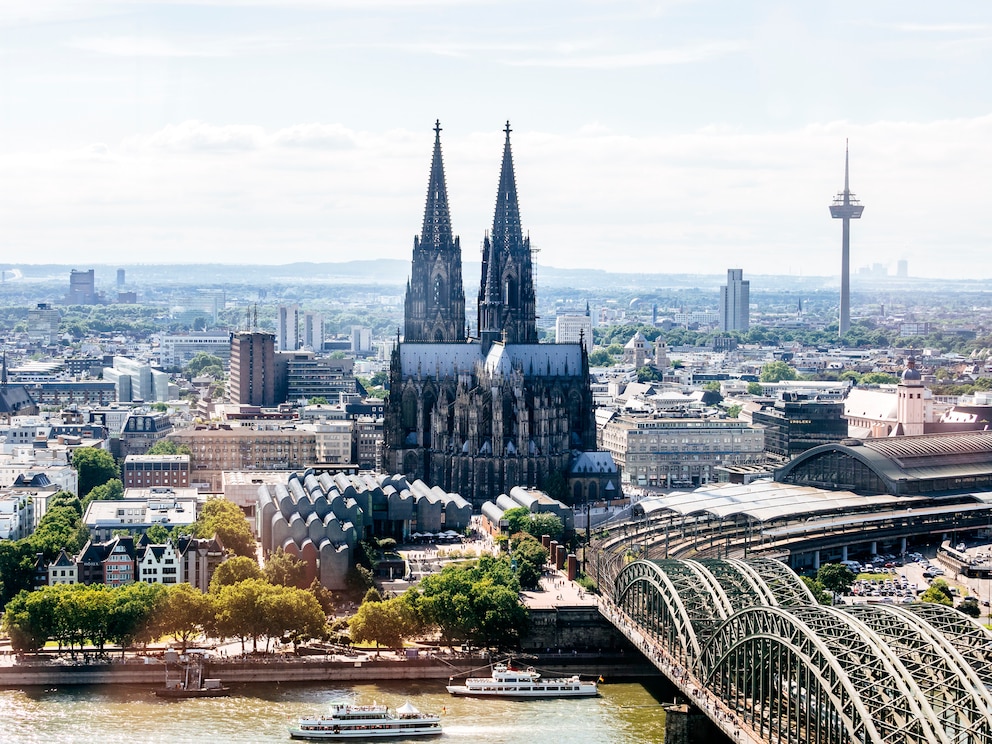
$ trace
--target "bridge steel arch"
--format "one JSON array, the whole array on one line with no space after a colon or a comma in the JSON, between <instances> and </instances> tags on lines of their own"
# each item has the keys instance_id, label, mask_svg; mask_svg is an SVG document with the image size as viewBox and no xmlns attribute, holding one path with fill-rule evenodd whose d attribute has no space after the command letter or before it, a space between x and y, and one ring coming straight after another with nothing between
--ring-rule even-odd
<instances>
[{"instance_id":1,"label":"bridge steel arch","mask_svg":"<svg viewBox=\"0 0 992 744\"><path fill-rule=\"evenodd\" d=\"M992 632L979 625L952 608L934 603L915 603L904 606L904 610L923 620L951 644L986 686L992 688Z\"/></svg>"},{"instance_id":2,"label":"bridge steel arch","mask_svg":"<svg viewBox=\"0 0 992 744\"><path fill-rule=\"evenodd\" d=\"M854 618L832 607L789 608L755 607L735 614L724 624L705 647L700 669L704 680L712 690L770 740L800 744L846 744L856 742L915 744L950 744L947 735L930 724L936 717L910 674L878 635Z\"/></svg>"},{"instance_id":3,"label":"bridge steel arch","mask_svg":"<svg viewBox=\"0 0 992 744\"><path fill-rule=\"evenodd\" d=\"M853 605L845 610L874 631L907 663L912 663L914 677L923 693L924 697L936 714L938 723L954 742L992 742L992 695L978 675L944 636L920 616L892 605Z\"/></svg>"},{"instance_id":4,"label":"bridge steel arch","mask_svg":"<svg viewBox=\"0 0 992 744\"><path fill-rule=\"evenodd\" d=\"M826 744L992 744L992 633L952 609L931 603L902 606L858 605L843 609L818 605L806 585L785 565L769 559L750 560L639 560L622 567L613 586L613 599L642 633L663 645L669 654L769 741Z\"/></svg>"},{"instance_id":5,"label":"bridge steel arch","mask_svg":"<svg viewBox=\"0 0 992 744\"><path fill-rule=\"evenodd\" d=\"M717 605L713 597L703 595L696 584L675 566L679 561L648 561L640 560L629 564L620 571L615 583L614 602L653 639L662 642L671 655L688 668L694 668L700 658L702 646L696 624L706 627L716 625L711 608ZM666 569L675 569L670 576Z\"/></svg>"}]
</instances>

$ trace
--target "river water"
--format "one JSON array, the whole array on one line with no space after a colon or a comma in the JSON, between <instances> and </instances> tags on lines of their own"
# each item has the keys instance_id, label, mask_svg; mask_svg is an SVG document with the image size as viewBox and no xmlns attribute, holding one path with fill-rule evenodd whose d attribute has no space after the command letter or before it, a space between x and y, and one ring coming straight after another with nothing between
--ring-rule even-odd
<instances>
[{"instance_id":1,"label":"river water","mask_svg":"<svg viewBox=\"0 0 992 744\"><path fill-rule=\"evenodd\" d=\"M324 712L329 703L353 693L361 704L377 702L396 708L408 700L422 711L441 713L444 736L435 741L453 744L481 742L497 744L641 744L663 742L665 717L658 700L647 687L634 683L601 684L599 698L523 701L452 698L443 691L443 681L407 682L362 684L332 688L322 684L259 684L235 686L228 698L168 701L156 698L149 687L81 687L53 689L0 690L0 742L7 744L183 744L190 742L216 744L255 744L290 741L286 728L301 715Z\"/></svg>"}]
</instances>

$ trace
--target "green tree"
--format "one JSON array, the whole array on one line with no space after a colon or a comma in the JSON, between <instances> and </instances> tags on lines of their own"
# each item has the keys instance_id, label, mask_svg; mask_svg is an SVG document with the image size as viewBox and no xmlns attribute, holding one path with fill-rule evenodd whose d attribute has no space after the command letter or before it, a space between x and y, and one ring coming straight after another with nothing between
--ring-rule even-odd
<instances>
[{"instance_id":1,"label":"green tree","mask_svg":"<svg viewBox=\"0 0 992 744\"><path fill-rule=\"evenodd\" d=\"M306 578L307 564L295 556L284 552L282 548L278 548L269 555L265 563L263 575L270 583L289 587L304 588L306 584Z\"/></svg>"},{"instance_id":2,"label":"green tree","mask_svg":"<svg viewBox=\"0 0 992 744\"><path fill-rule=\"evenodd\" d=\"M548 561L549 553L538 540L529 534L523 533L518 533L511 538L514 545L511 554L511 560L516 560L519 582L522 589L534 589L538 587L543 570Z\"/></svg>"},{"instance_id":3,"label":"green tree","mask_svg":"<svg viewBox=\"0 0 992 744\"><path fill-rule=\"evenodd\" d=\"M127 647L136 642L148 643L152 638L153 619L157 617L157 608L166 587L161 584L149 584L140 582L115 589L107 621L107 633L109 640L119 645L123 657Z\"/></svg>"},{"instance_id":4,"label":"green tree","mask_svg":"<svg viewBox=\"0 0 992 744\"><path fill-rule=\"evenodd\" d=\"M317 599L308 590L287 586L277 586L276 591L264 595L262 601L262 609L265 619L267 639L288 639L295 645L302 641L323 637L326 633L326 615Z\"/></svg>"},{"instance_id":5,"label":"green tree","mask_svg":"<svg viewBox=\"0 0 992 744\"><path fill-rule=\"evenodd\" d=\"M771 382L790 381L798 379L798 374L794 368L782 361L773 361L764 365L761 370L760 377L761 382Z\"/></svg>"},{"instance_id":6,"label":"green tree","mask_svg":"<svg viewBox=\"0 0 992 744\"><path fill-rule=\"evenodd\" d=\"M731 404L726 407L727 418L735 419L738 418L743 406L739 404Z\"/></svg>"},{"instance_id":7,"label":"green tree","mask_svg":"<svg viewBox=\"0 0 992 744\"><path fill-rule=\"evenodd\" d=\"M973 598L963 600L958 606L957 609L970 617L977 619L981 614L981 610L977 600L978 599Z\"/></svg>"},{"instance_id":8,"label":"green tree","mask_svg":"<svg viewBox=\"0 0 992 744\"><path fill-rule=\"evenodd\" d=\"M0 540L0 612L4 609L13 598L23 590L29 591L33 586L34 571L33 571L35 552L28 540L11 541L7 540Z\"/></svg>"},{"instance_id":9,"label":"green tree","mask_svg":"<svg viewBox=\"0 0 992 744\"><path fill-rule=\"evenodd\" d=\"M119 468L110 453L104 450L87 447L82 447L73 451L72 464L78 475L78 492L81 498L85 498L94 487L102 485L113 479L120 479L120 473Z\"/></svg>"},{"instance_id":10,"label":"green tree","mask_svg":"<svg viewBox=\"0 0 992 744\"><path fill-rule=\"evenodd\" d=\"M308 405L328 405L328 401L326 397L322 396L316 396L308 399Z\"/></svg>"},{"instance_id":11,"label":"green tree","mask_svg":"<svg viewBox=\"0 0 992 744\"><path fill-rule=\"evenodd\" d=\"M589 355L589 365L592 367L609 367L615 365L615 358L605 349L594 349Z\"/></svg>"},{"instance_id":12,"label":"green tree","mask_svg":"<svg viewBox=\"0 0 992 744\"><path fill-rule=\"evenodd\" d=\"M816 601L820 604L828 605L832 604L832 595L817 580L807 576L801 576L800 579L811 591Z\"/></svg>"},{"instance_id":13,"label":"green tree","mask_svg":"<svg viewBox=\"0 0 992 744\"><path fill-rule=\"evenodd\" d=\"M320 583L319 579L315 577L308 588L308 591L313 595L320 605L326 616L334 614L336 608L336 604L333 592L326 588Z\"/></svg>"},{"instance_id":14,"label":"green tree","mask_svg":"<svg viewBox=\"0 0 992 744\"><path fill-rule=\"evenodd\" d=\"M856 578L856 574L850 569L842 564L832 563L822 564L817 573L817 580L826 590L837 593L845 593L849 591L851 586Z\"/></svg>"},{"instance_id":15,"label":"green tree","mask_svg":"<svg viewBox=\"0 0 992 744\"><path fill-rule=\"evenodd\" d=\"M254 537L241 509L236 505L222 498L214 498L207 501L194 527L194 531L197 536L207 538L216 535L228 551L236 555L250 557L255 555L255 542Z\"/></svg>"},{"instance_id":16,"label":"green tree","mask_svg":"<svg viewBox=\"0 0 992 744\"><path fill-rule=\"evenodd\" d=\"M93 501L99 501L120 500L124 498L124 488L121 480L116 478L108 481L91 489L81 502L84 509Z\"/></svg>"},{"instance_id":17,"label":"green tree","mask_svg":"<svg viewBox=\"0 0 992 744\"><path fill-rule=\"evenodd\" d=\"M168 586L157 609L155 619L156 629L162 633L171 636L180 643L184 654L190 642L195 638L207 632L214 625L216 612L216 596L204 593L187 583Z\"/></svg>"},{"instance_id":18,"label":"green tree","mask_svg":"<svg viewBox=\"0 0 992 744\"><path fill-rule=\"evenodd\" d=\"M895 384L899 382L898 378L890 374L878 372L870 372L862 375L859 381L859 385L870 385Z\"/></svg>"},{"instance_id":19,"label":"green tree","mask_svg":"<svg viewBox=\"0 0 992 744\"><path fill-rule=\"evenodd\" d=\"M663 372L652 366L646 365L636 369L637 381L643 383L663 380Z\"/></svg>"},{"instance_id":20,"label":"green tree","mask_svg":"<svg viewBox=\"0 0 992 744\"><path fill-rule=\"evenodd\" d=\"M217 367L221 369L221 374L223 375L224 362L220 357L203 352L199 352L192 357L185 368L186 375L190 378L198 376L202 374L206 368L213 367Z\"/></svg>"},{"instance_id":21,"label":"green tree","mask_svg":"<svg viewBox=\"0 0 992 744\"><path fill-rule=\"evenodd\" d=\"M507 521L508 531L511 535L521 532L525 532L530 520L531 512L525 507L521 506L505 510L501 518Z\"/></svg>"},{"instance_id":22,"label":"green tree","mask_svg":"<svg viewBox=\"0 0 992 744\"><path fill-rule=\"evenodd\" d=\"M146 454L153 455L193 455L189 446L185 444L177 444L172 440L167 438L160 440L154 444L147 450Z\"/></svg>"},{"instance_id":23,"label":"green tree","mask_svg":"<svg viewBox=\"0 0 992 744\"><path fill-rule=\"evenodd\" d=\"M747 394L757 396L763 395L763 386L758 382L752 382L754 381L748 383L747 388Z\"/></svg>"},{"instance_id":24,"label":"green tree","mask_svg":"<svg viewBox=\"0 0 992 744\"><path fill-rule=\"evenodd\" d=\"M275 587L263 579L249 579L221 587L217 601L217 629L224 637L234 637L240 640L244 652L247 640L251 638L253 651L258 651L258 639L265 637L270 626L267 611L266 597L276 591Z\"/></svg>"},{"instance_id":25,"label":"green tree","mask_svg":"<svg viewBox=\"0 0 992 744\"><path fill-rule=\"evenodd\" d=\"M170 537L170 531L161 524L159 523L154 524L145 531L145 535L152 544L159 545L164 544Z\"/></svg>"},{"instance_id":26,"label":"green tree","mask_svg":"<svg viewBox=\"0 0 992 744\"><path fill-rule=\"evenodd\" d=\"M561 540L564 533L564 526L561 519L558 515L551 513L532 513L524 529L528 534L539 540L545 534L550 536L552 540Z\"/></svg>"},{"instance_id":27,"label":"green tree","mask_svg":"<svg viewBox=\"0 0 992 744\"><path fill-rule=\"evenodd\" d=\"M263 579L264 575L256 560L245 556L234 556L221 563L215 570L210 583L210 593L220 593L223 588L250 579Z\"/></svg>"},{"instance_id":28,"label":"green tree","mask_svg":"<svg viewBox=\"0 0 992 744\"><path fill-rule=\"evenodd\" d=\"M947 606L953 606L953 595L947 582L942 579L935 579L931 584L919 597L920 601L941 604Z\"/></svg>"},{"instance_id":29,"label":"green tree","mask_svg":"<svg viewBox=\"0 0 992 744\"><path fill-rule=\"evenodd\" d=\"M351 637L354 642L372 642L376 644L377 654L380 646L393 647L401 646L404 639L417 630L416 618L410 605L399 596L387 600L375 602L364 602L349 622Z\"/></svg>"},{"instance_id":30,"label":"green tree","mask_svg":"<svg viewBox=\"0 0 992 744\"><path fill-rule=\"evenodd\" d=\"M720 393L721 389L721 382L714 380L705 382L701 388L705 391Z\"/></svg>"},{"instance_id":31,"label":"green tree","mask_svg":"<svg viewBox=\"0 0 992 744\"><path fill-rule=\"evenodd\" d=\"M527 610L519 601L520 584L506 557L483 556L473 563L446 566L441 572L425 578L411 601L424 626L436 629L449 647L455 641L467 640L477 645L507 649L517 643L527 624Z\"/></svg>"}]
</instances>

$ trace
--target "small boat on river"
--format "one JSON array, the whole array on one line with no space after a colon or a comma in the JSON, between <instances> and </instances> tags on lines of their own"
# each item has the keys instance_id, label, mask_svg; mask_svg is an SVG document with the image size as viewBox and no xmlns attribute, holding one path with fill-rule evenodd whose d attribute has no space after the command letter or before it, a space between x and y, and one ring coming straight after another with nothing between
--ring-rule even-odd
<instances>
[{"instance_id":1,"label":"small boat on river","mask_svg":"<svg viewBox=\"0 0 992 744\"><path fill-rule=\"evenodd\" d=\"M166 680L165 687L154 690L157 697L176 699L223 697L230 694L230 688L223 685L220 679L212 678L204 678L204 669L206 664L203 658L199 656L193 656L183 664L180 674L174 677L166 666Z\"/></svg>"},{"instance_id":2,"label":"small boat on river","mask_svg":"<svg viewBox=\"0 0 992 744\"><path fill-rule=\"evenodd\" d=\"M348 703L336 703L332 705L329 714L301 717L297 725L289 729L290 738L313 741L331 741L347 739L415 738L441 735L442 731L439 716L422 713L408 702L393 712L384 705L352 705Z\"/></svg>"},{"instance_id":3,"label":"small boat on river","mask_svg":"<svg viewBox=\"0 0 992 744\"><path fill-rule=\"evenodd\" d=\"M576 674L568 677L542 679L541 675L532 666L525 669L515 669L504 663L493 664L491 676L486 678L468 678L461 684L455 684L454 678L450 678L446 690L454 696L492 697L520 698L524 699L537 698L586 697L598 695L598 684L593 681L582 681Z\"/></svg>"}]
</instances>

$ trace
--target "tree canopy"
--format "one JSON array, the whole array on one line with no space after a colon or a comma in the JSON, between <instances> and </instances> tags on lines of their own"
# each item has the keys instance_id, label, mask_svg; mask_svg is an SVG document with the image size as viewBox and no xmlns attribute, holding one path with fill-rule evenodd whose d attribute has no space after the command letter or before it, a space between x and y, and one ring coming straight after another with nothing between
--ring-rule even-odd
<instances>
[{"instance_id":1,"label":"tree canopy","mask_svg":"<svg viewBox=\"0 0 992 744\"><path fill-rule=\"evenodd\" d=\"M426 577L416 590L410 590L411 602L425 627L435 628L448 646L457 641L468 641L479 646L498 648L510 648L516 646L528 620L526 608L519 601L520 584L506 557L481 556L477 562L445 566L440 573Z\"/></svg>"},{"instance_id":2,"label":"tree canopy","mask_svg":"<svg viewBox=\"0 0 992 744\"><path fill-rule=\"evenodd\" d=\"M217 535L226 549L235 555L251 557L255 556L255 542L254 537L241 509L235 504L222 498L213 498L206 502L194 527L194 532L197 536L208 538Z\"/></svg>"},{"instance_id":3,"label":"tree canopy","mask_svg":"<svg viewBox=\"0 0 992 744\"><path fill-rule=\"evenodd\" d=\"M764 365L761 370L760 377L760 382L776 382L797 380L799 376L797 371L792 367L783 361L773 361Z\"/></svg>"},{"instance_id":4,"label":"tree canopy","mask_svg":"<svg viewBox=\"0 0 992 744\"><path fill-rule=\"evenodd\" d=\"M153 455L191 455L192 452L189 446L185 444L178 444L170 439L166 438L158 441L147 450L146 454Z\"/></svg>"},{"instance_id":5,"label":"tree canopy","mask_svg":"<svg viewBox=\"0 0 992 744\"><path fill-rule=\"evenodd\" d=\"M120 471L114 459L110 453L104 450L88 447L82 447L73 451L72 464L78 475L78 492L81 498L85 498L94 487L102 485L113 479L120 479Z\"/></svg>"}]
</instances>

